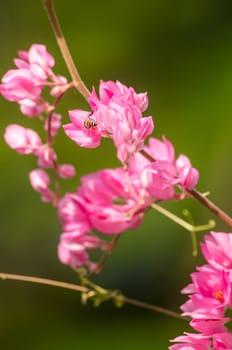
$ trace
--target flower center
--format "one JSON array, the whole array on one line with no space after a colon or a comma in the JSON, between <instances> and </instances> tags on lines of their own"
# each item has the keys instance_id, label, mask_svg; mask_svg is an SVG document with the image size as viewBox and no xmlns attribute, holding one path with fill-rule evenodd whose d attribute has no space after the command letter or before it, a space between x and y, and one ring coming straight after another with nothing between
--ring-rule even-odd
<instances>
[{"instance_id":1,"label":"flower center","mask_svg":"<svg viewBox=\"0 0 232 350\"><path fill-rule=\"evenodd\" d=\"M212 295L214 298L222 303L224 303L224 299L223 292L219 290L220 291L213 292Z\"/></svg>"}]
</instances>

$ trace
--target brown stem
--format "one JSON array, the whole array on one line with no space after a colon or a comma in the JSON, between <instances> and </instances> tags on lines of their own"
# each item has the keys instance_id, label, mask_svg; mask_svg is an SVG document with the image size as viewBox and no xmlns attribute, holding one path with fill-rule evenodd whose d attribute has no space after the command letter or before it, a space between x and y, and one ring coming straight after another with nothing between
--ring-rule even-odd
<instances>
[{"instance_id":1,"label":"brown stem","mask_svg":"<svg viewBox=\"0 0 232 350\"><path fill-rule=\"evenodd\" d=\"M155 162L155 159L151 156L144 150L140 150L140 154L144 156L147 160L151 162Z\"/></svg>"},{"instance_id":2,"label":"brown stem","mask_svg":"<svg viewBox=\"0 0 232 350\"><path fill-rule=\"evenodd\" d=\"M157 305L152 305L148 303L143 302L138 300L129 298L124 296L124 302L138 307L141 308L160 313L176 318L184 320L188 320L189 319L173 311L161 307L155 306Z\"/></svg>"},{"instance_id":3,"label":"brown stem","mask_svg":"<svg viewBox=\"0 0 232 350\"><path fill-rule=\"evenodd\" d=\"M56 38L59 47L70 74L72 78L76 88L87 101L88 101L89 97L90 97L90 93L88 89L82 80L78 71L75 65L69 49L67 45L66 41L62 32L61 27L58 20L53 3L53 0L42 0L42 2L47 13L49 19Z\"/></svg>"},{"instance_id":4,"label":"brown stem","mask_svg":"<svg viewBox=\"0 0 232 350\"><path fill-rule=\"evenodd\" d=\"M51 130L52 116L55 111L57 108L62 98L67 92L69 90L75 87L75 84L72 82L71 82L64 87L62 92L58 95L52 106L50 106L49 110L48 119L48 123L47 138L47 142L50 147L53 142L53 138L52 137Z\"/></svg>"},{"instance_id":5,"label":"brown stem","mask_svg":"<svg viewBox=\"0 0 232 350\"><path fill-rule=\"evenodd\" d=\"M194 189L195 190L187 191L187 192L196 199L203 205L209 209L212 212L225 223L230 227L232 227L232 218L222 210L206 197L201 194L201 193Z\"/></svg>"},{"instance_id":6,"label":"brown stem","mask_svg":"<svg viewBox=\"0 0 232 350\"><path fill-rule=\"evenodd\" d=\"M16 274L0 273L0 279L5 280L13 280L32 283L39 284L47 285L71 290L83 293L88 293L92 291L87 287L55 280L48 279L36 277L20 275ZM126 297L122 295L122 301L140 308L147 309L151 311L162 313L172 317L179 318L183 319L184 320L188 320L184 317L183 317L177 313L154 305L142 302L138 300Z\"/></svg>"},{"instance_id":7,"label":"brown stem","mask_svg":"<svg viewBox=\"0 0 232 350\"><path fill-rule=\"evenodd\" d=\"M16 274L0 273L0 279L5 280L14 280L32 283L39 284L48 285L57 287L76 291L80 292L85 293L89 291L89 289L85 287L69 283L57 281L49 279L42 278L29 276L20 275Z\"/></svg>"},{"instance_id":8,"label":"brown stem","mask_svg":"<svg viewBox=\"0 0 232 350\"><path fill-rule=\"evenodd\" d=\"M67 91L75 87L74 83L72 82L71 82L64 87L62 92L58 95L52 106L50 106L47 121L48 121L47 138L47 143L49 147L49 149L52 149L53 139L51 127L52 127L52 118L53 114L58 106L60 101ZM59 165L57 159L56 159L54 160L53 161L54 179L55 195L56 195L54 203L55 207L57 207L59 201L60 195L59 175Z\"/></svg>"}]
</instances>

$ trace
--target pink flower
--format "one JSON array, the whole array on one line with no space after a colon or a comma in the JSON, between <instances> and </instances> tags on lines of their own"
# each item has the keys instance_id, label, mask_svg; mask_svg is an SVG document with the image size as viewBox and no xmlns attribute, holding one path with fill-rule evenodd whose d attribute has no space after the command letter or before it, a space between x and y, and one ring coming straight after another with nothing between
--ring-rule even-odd
<instances>
[{"instance_id":1,"label":"pink flower","mask_svg":"<svg viewBox=\"0 0 232 350\"><path fill-rule=\"evenodd\" d=\"M211 345L211 341L209 336L204 335L200 334L193 334L185 332L183 336L179 336L172 340L170 341L175 342L179 343L169 347L169 350L210 350Z\"/></svg>"},{"instance_id":2,"label":"pink flower","mask_svg":"<svg viewBox=\"0 0 232 350\"><path fill-rule=\"evenodd\" d=\"M63 165L59 165L58 170L59 176L62 178L66 179L71 178L75 176L75 169L73 165L69 164L61 164Z\"/></svg>"},{"instance_id":3,"label":"pink flower","mask_svg":"<svg viewBox=\"0 0 232 350\"><path fill-rule=\"evenodd\" d=\"M118 81L114 82L112 81L105 82L100 80L99 94L100 96L99 100L94 90L90 98L90 105L94 111L100 102L105 105L109 105L110 103L115 102L121 104L121 105L125 104L135 106L142 112L146 110L148 106L148 102L147 93L143 93L137 94L134 89L123 84Z\"/></svg>"},{"instance_id":4,"label":"pink flower","mask_svg":"<svg viewBox=\"0 0 232 350\"><path fill-rule=\"evenodd\" d=\"M19 104L21 113L27 116L32 118L39 115L46 110L46 103L42 103L44 102L39 99L41 98L36 99L32 99L27 98L23 99L18 102Z\"/></svg>"},{"instance_id":5,"label":"pink flower","mask_svg":"<svg viewBox=\"0 0 232 350\"><path fill-rule=\"evenodd\" d=\"M204 318L208 319L213 318L219 318L223 317L226 308L231 306L231 288L230 277L228 273L224 271L218 271L209 265L205 265L198 268L198 272L191 273L192 283L183 289L181 293L190 293L189 299L186 303L182 305L181 309L184 311L183 315L190 316L195 319L196 318Z\"/></svg>"},{"instance_id":6,"label":"pink flower","mask_svg":"<svg viewBox=\"0 0 232 350\"><path fill-rule=\"evenodd\" d=\"M50 95L54 97L58 97L61 93L62 94L66 87L66 86L68 83L67 79L65 77L58 75L53 75L54 86L52 88L51 86Z\"/></svg>"},{"instance_id":7,"label":"pink flower","mask_svg":"<svg viewBox=\"0 0 232 350\"><path fill-rule=\"evenodd\" d=\"M85 266L92 270L96 266L89 258L89 250L97 249L104 250L106 246L105 242L101 240L92 233L92 229L94 228L105 234L112 234L119 233L128 228L134 228L140 224L143 214L143 209L146 208L145 197L142 197L143 191L138 182L134 182L133 176L130 181L128 176L123 168L111 170L109 169L100 171L95 174L87 175L81 178L81 185L75 194L67 194L59 201L59 216L63 224L63 233L61 237L58 249L58 255L61 262L75 268Z\"/></svg>"},{"instance_id":8,"label":"pink flower","mask_svg":"<svg viewBox=\"0 0 232 350\"><path fill-rule=\"evenodd\" d=\"M128 164L129 159L141 148L146 137L151 134L154 128L153 122L151 117L144 122L142 122L142 112L147 108L148 104L147 93L137 94L133 88L129 88L118 81L114 82L110 81L106 82L101 81L99 91L100 97L98 99L94 90L89 100L93 111L93 115L101 128L103 133L111 134L117 150L117 155L120 161L124 164Z\"/></svg>"},{"instance_id":9,"label":"pink flower","mask_svg":"<svg viewBox=\"0 0 232 350\"><path fill-rule=\"evenodd\" d=\"M198 183L199 175L198 171L194 168L192 167L190 162L188 158L186 156L182 155L180 155L176 161L176 165L179 181L180 179L180 184L182 188L185 188L189 190L193 190L197 183Z\"/></svg>"},{"instance_id":10,"label":"pink flower","mask_svg":"<svg viewBox=\"0 0 232 350\"><path fill-rule=\"evenodd\" d=\"M175 152L173 144L166 138L164 136L162 141L156 138L151 138L149 139L149 143L147 147L145 147L145 151L154 158L155 161L165 161L171 164L174 164L175 160Z\"/></svg>"},{"instance_id":11,"label":"pink flower","mask_svg":"<svg viewBox=\"0 0 232 350\"><path fill-rule=\"evenodd\" d=\"M52 148L47 144L43 144L42 146L37 149L34 153L38 158L38 164L40 167L47 168L53 168L54 166L54 162L56 161L57 157L55 152L53 148Z\"/></svg>"},{"instance_id":12,"label":"pink flower","mask_svg":"<svg viewBox=\"0 0 232 350\"><path fill-rule=\"evenodd\" d=\"M10 70L3 76L1 85L0 86L0 92L5 99L19 103L21 112L29 117L33 117L41 113L46 110L47 104L44 100L41 95L43 88L48 85L52 87L51 94L54 96L63 91L62 89L67 85L67 81L64 77L57 76L53 73L52 68L55 62L53 57L48 52L45 45L33 44L28 51L19 51L19 57L14 60L17 69Z\"/></svg>"},{"instance_id":13,"label":"pink flower","mask_svg":"<svg viewBox=\"0 0 232 350\"><path fill-rule=\"evenodd\" d=\"M40 97L42 91L43 85L41 81L28 69L25 68L9 70L2 78L2 83L0 86L0 92L5 99L19 103L22 113L30 117L40 114L44 110L45 106Z\"/></svg>"},{"instance_id":14,"label":"pink flower","mask_svg":"<svg viewBox=\"0 0 232 350\"><path fill-rule=\"evenodd\" d=\"M95 264L90 261L88 251L93 249L102 248L102 241L96 236L90 232L92 228L87 211L80 205L78 195L72 194L66 194L64 198L60 200L58 210L59 208L59 216L63 223L63 233L60 238L60 242L58 246L58 254L60 261L64 264L71 266L73 268L77 268L83 266L87 266L90 270L95 267Z\"/></svg>"},{"instance_id":15,"label":"pink flower","mask_svg":"<svg viewBox=\"0 0 232 350\"><path fill-rule=\"evenodd\" d=\"M15 70L10 70L3 76L2 80L2 84L0 87L0 91L4 98L10 101L18 102L24 99L38 100L41 92L41 87L35 84L36 79L30 70L26 69L13 69Z\"/></svg>"},{"instance_id":16,"label":"pink flower","mask_svg":"<svg viewBox=\"0 0 232 350\"><path fill-rule=\"evenodd\" d=\"M38 158L38 165L45 168L50 168L54 166L54 162L56 159L56 155L54 150L50 146L46 144L42 144L41 140L38 134L34 130L26 128L16 124L11 124L7 126L5 131L4 138L9 147L13 149L20 154L35 154ZM62 167L61 172L62 174ZM70 170L71 172L71 167Z\"/></svg>"},{"instance_id":17,"label":"pink flower","mask_svg":"<svg viewBox=\"0 0 232 350\"><path fill-rule=\"evenodd\" d=\"M212 336L208 336L203 334L197 334L185 333L185 335L181 336L178 337L172 340L172 342L177 342L180 344L176 344L169 347L169 350L211 350L209 349L218 350L231 350L232 348L232 334L228 332L224 332L220 333L217 333Z\"/></svg>"},{"instance_id":18,"label":"pink flower","mask_svg":"<svg viewBox=\"0 0 232 350\"><path fill-rule=\"evenodd\" d=\"M190 323L191 327L197 331L202 333L206 335L214 335L215 333L219 333L226 332L227 330L223 323L225 323L231 320L229 317L223 317L225 318L216 319L218 318L213 319L201 318L197 319L193 319Z\"/></svg>"},{"instance_id":19,"label":"pink flower","mask_svg":"<svg viewBox=\"0 0 232 350\"><path fill-rule=\"evenodd\" d=\"M133 88L129 88L119 82L105 82L101 81L99 89L99 99L94 89L91 94L89 101L92 112L87 112L79 110L74 110L69 112L71 124L64 125L65 134L82 147L93 148L100 146L101 137L108 137L112 138L117 149L117 156L123 164L128 164L129 159L142 148L143 143L147 136L151 134L154 128L154 125L151 117L143 118L142 113L147 107L148 102L146 93L137 94Z\"/></svg>"},{"instance_id":20,"label":"pink flower","mask_svg":"<svg viewBox=\"0 0 232 350\"><path fill-rule=\"evenodd\" d=\"M64 130L67 136L77 143L79 146L89 148L95 148L99 146L100 144L101 136L101 132L98 126L97 125L92 127L92 126L88 128L85 123L90 117L89 118L90 113L88 112L83 111L79 110L73 110L68 112L72 123L64 125ZM94 120L93 117L92 120ZM90 121L91 123L91 118Z\"/></svg>"},{"instance_id":21,"label":"pink flower","mask_svg":"<svg viewBox=\"0 0 232 350\"><path fill-rule=\"evenodd\" d=\"M227 331L222 333L214 334L213 339L213 343L212 345L213 349L217 350L221 350L225 349L230 350L232 349L232 334Z\"/></svg>"},{"instance_id":22,"label":"pink flower","mask_svg":"<svg viewBox=\"0 0 232 350\"><path fill-rule=\"evenodd\" d=\"M196 186L199 176L197 170L191 166L189 159L186 156L182 155L176 160L174 147L170 141L163 136L163 141L150 137L149 139L148 146L143 146L143 152L147 155L147 159L143 154L136 153L130 161L130 167L135 172L144 172L147 174L148 184L148 189L152 195L161 200L167 200L175 197L175 186L180 186L184 189L192 190Z\"/></svg>"},{"instance_id":23,"label":"pink flower","mask_svg":"<svg viewBox=\"0 0 232 350\"><path fill-rule=\"evenodd\" d=\"M196 330L203 334L187 334L172 340L179 343L168 348L171 350L192 349L200 350L205 349L210 349L221 350L225 349L232 350L232 335L223 324L232 319L224 316L228 309L232 309L232 299L231 290L232 286L231 253L232 233L212 232L205 237L205 242L201 246L202 251L209 264L197 268L197 272L191 274L192 282L188 286L184 288L182 292L189 294L189 300L180 307L185 312L182 314L192 317L190 325ZM211 341L208 345L207 339Z\"/></svg>"},{"instance_id":24,"label":"pink flower","mask_svg":"<svg viewBox=\"0 0 232 350\"><path fill-rule=\"evenodd\" d=\"M143 177L146 173L147 183L146 188L150 195L154 197L157 200L169 200L175 197L175 185L178 184L178 180L176 178L176 170L174 166L170 163L166 161L158 161L148 164L143 171Z\"/></svg>"},{"instance_id":25,"label":"pink flower","mask_svg":"<svg viewBox=\"0 0 232 350\"><path fill-rule=\"evenodd\" d=\"M232 270L232 233L216 232L212 231L210 235L206 235L204 239L206 243L202 243L201 246L202 252L204 256L208 263L216 269L230 271Z\"/></svg>"},{"instance_id":26,"label":"pink flower","mask_svg":"<svg viewBox=\"0 0 232 350\"><path fill-rule=\"evenodd\" d=\"M62 118L60 114L53 113L51 117L50 126L50 133L52 137L56 136L56 135L58 131L61 126L61 118ZM47 118L44 125L44 130L48 132L49 128L48 123L48 118Z\"/></svg>"},{"instance_id":27,"label":"pink flower","mask_svg":"<svg viewBox=\"0 0 232 350\"><path fill-rule=\"evenodd\" d=\"M40 169L35 169L29 173L29 178L31 185L34 189L35 191L39 192L41 196L41 200L44 202L49 202L53 201L54 197L54 195L50 189L49 190L50 179L48 175L44 170Z\"/></svg>"},{"instance_id":28,"label":"pink flower","mask_svg":"<svg viewBox=\"0 0 232 350\"><path fill-rule=\"evenodd\" d=\"M134 130L133 132L132 139L133 137L134 146L138 149L136 150L140 150L140 148L147 137L152 133L154 129L154 125L152 117L143 117L140 122L140 126L139 128Z\"/></svg>"},{"instance_id":29,"label":"pink flower","mask_svg":"<svg viewBox=\"0 0 232 350\"><path fill-rule=\"evenodd\" d=\"M31 72L41 80L45 80L52 75L52 70L50 69L54 66L55 62L54 58L52 56L47 50L45 45L33 44L30 48L27 55L27 52L23 51L19 52L19 55L21 59L25 59L25 61L28 61Z\"/></svg>"},{"instance_id":30,"label":"pink flower","mask_svg":"<svg viewBox=\"0 0 232 350\"><path fill-rule=\"evenodd\" d=\"M131 125L126 123L124 126L122 122L121 125L115 126L113 133L113 138L115 145L117 149L117 156L120 161L124 164L128 165L132 157L139 151L143 148L145 139L153 132L154 126L153 122L152 117L145 117L141 118L139 127L131 129Z\"/></svg>"},{"instance_id":31,"label":"pink flower","mask_svg":"<svg viewBox=\"0 0 232 350\"><path fill-rule=\"evenodd\" d=\"M5 131L4 138L9 147L13 149L17 152L21 154L34 154L42 144L41 140L39 136L35 131L31 129L27 129L19 125L15 124L11 124L9 125L8 125Z\"/></svg>"},{"instance_id":32,"label":"pink flower","mask_svg":"<svg viewBox=\"0 0 232 350\"><path fill-rule=\"evenodd\" d=\"M163 141L160 140L156 138L150 137L148 141L148 145L143 147L143 151L147 154L149 158L147 158L143 155L139 153L138 153L131 159L130 163L130 167L135 171L139 172L141 171L148 166L151 166L151 164L155 164L155 162L160 162L164 164L168 164L172 167L175 167L175 152L174 147L171 142L164 137L163 136ZM176 170L175 168L175 172L176 174ZM175 177L176 179L176 175L175 173Z\"/></svg>"},{"instance_id":33,"label":"pink flower","mask_svg":"<svg viewBox=\"0 0 232 350\"><path fill-rule=\"evenodd\" d=\"M77 226L79 231L84 232L92 228L94 228L105 234L117 234L129 228L135 228L140 224L145 210L149 205L151 199L147 195L138 179L127 175L124 169L119 168L117 169L106 169L93 174L86 175L81 178L81 184L76 193L67 195L60 203L60 215L64 224L64 231L75 230Z\"/></svg>"},{"instance_id":34,"label":"pink flower","mask_svg":"<svg viewBox=\"0 0 232 350\"><path fill-rule=\"evenodd\" d=\"M101 247L101 240L97 237L89 233L84 234L77 231L71 231L73 232L63 233L60 238L60 242L58 246L58 256L61 262L72 267L72 268L76 268L81 267L85 265L91 269L93 269L95 265L89 260L88 250L92 250Z\"/></svg>"},{"instance_id":35,"label":"pink flower","mask_svg":"<svg viewBox=\"0 0 232 350\"><path fill-rule=\"evenodd\" d=\"M106 169L93 174L87 175L81 178L81 186L78 191L81 203L89 214L90 221L95 228L101 232L107 234L116 234L130 228L136 228L141 222L145 209L150 205L150 198L145 196L146 194L137 179L130 178L122 168L118 168L116 169Z\"/></svg>"},{"instance_id":36,"label":"pink flower","mask_svg":"<svg viewBox=\"0 0 232 350\"><path fill-rule=\"evenodd\" d=\"M59 216L63 223L63 230L67 232L73 231L77 231L81 233L81 234L89 231L93 228L90 222L88 212L83 207L80 203L79 196L75 194L66 194L59 202Z\"/></svg>"}]
</instances>

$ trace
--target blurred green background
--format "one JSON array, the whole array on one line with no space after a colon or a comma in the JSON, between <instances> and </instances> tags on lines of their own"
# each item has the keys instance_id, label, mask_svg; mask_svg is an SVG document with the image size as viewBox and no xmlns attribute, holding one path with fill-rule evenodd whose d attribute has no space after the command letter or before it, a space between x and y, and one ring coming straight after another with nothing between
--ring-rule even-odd
<instances>
[{"instance_id":1,"label":"blurred green background","mask_svg":"<svg viewBox=\"0 0 232 350\"><path fill-rule=\"evenodd\" d=\"M119 80L133 87L139 92L148 91L150 103L148 113L154 116L156 128L154 135L159 136L166 135L175 145L177 154L184 153L189 156L194 166L200 170L199 191L210 191L212 199L230 213L232 209L230 195L232 162L230 158L232 146L231 138L232 45L232 4L230 0L190 0L118 1L78 2L74 0L56 0L55 4L66 38L83 79L89 87L98 86L99 80ZM121 309L115 309L109 302L96 309L89 305L85 307L80 304L80 294L50 287L38 286L9 281L0 281L0 349L46 350L77 349L167 349L169 340L188 328L185 322L126 305ZM189 280L188 274L201 262L201 257L193 258L191 254L191 241L188 233L156 212L149 212L140 229L124 234L117 248L108 260L104 270L95 280L104 286L120 289L125 295L178 311L179 305L186 299L178 293ZM31 189L28 180L28 172L37 165L33 157L20 156L8 148L1 137L0 145L1 187L0 271L45 277L72 282L76 281L73 273L58 261L56 251L60 230L57 223L55 211L49 205L40 202L38 194ZM55 71L66 76L67 72L40 0L1 1L0 18L1 76L14 65L12 61L19 49L27 50L32 43L44 43L56 59ZM101 148L92 151L80 149L62 135L61 131L56 145L61 161L75 163L79 176L100 168L118 166L113 147L109 142L104 142ZM17 105L0 99L1 120L0 127L2 135L7 124L14 122L30 127L35 123L20 114ZM183 207L190 209L196 224L204 223L214 216L191 199L181 203L168 203L164 206L181 216ZM64 123L68 121L67 109L86 108L85 102L77 93L71 92L63 100L59 109L64 115ZM64 189L74 191L79 181L75 180L64 182ZM222 224L218 223L217 230L228 230Z\"/></svg>"}]
</instances>

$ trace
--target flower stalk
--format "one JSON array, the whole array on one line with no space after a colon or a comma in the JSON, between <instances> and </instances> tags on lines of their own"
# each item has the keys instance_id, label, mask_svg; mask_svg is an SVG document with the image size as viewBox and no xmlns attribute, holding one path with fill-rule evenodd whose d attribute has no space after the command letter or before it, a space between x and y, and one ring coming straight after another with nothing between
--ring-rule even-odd
<instances>
[{"instance_id":1,"label":"flower stalk","mask_svg":"<svg viewBox=\"0 0 232 350\"><path fill-rule=\"evenodd\" d=\"M89 90L88 89L81 78L79 73L74 62L71 54L62 31L61 26L60 26L52 0L42 0L45 9L47 14L55 36L57 42L69 72L72 78L76 88L84 98L88 101L90 94Z\"/></svg>"}]
</instances>

